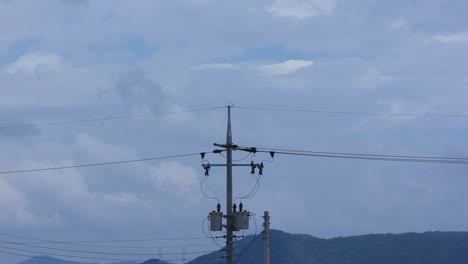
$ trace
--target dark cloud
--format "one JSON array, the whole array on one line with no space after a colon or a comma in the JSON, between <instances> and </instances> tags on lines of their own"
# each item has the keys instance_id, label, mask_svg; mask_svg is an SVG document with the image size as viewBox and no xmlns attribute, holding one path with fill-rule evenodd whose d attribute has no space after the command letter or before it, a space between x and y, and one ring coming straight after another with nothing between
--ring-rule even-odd
<instances>
[{"instance_id":1,"label":"dark cloud","mask_svg":"<svg viewBox=\"0 0 468 264\"><path fill-rule=\"evenodd\" d=\"M131 107L143 107L143 108L147 107L151 109L158 109L160 105L164 100L164 96L161 85L151 80L147 77L143 71L137 70L133 70L124 73L120 75L117 81L115 86L115 90L122 101L126 104Z\"/></svg>"}]
</instances>

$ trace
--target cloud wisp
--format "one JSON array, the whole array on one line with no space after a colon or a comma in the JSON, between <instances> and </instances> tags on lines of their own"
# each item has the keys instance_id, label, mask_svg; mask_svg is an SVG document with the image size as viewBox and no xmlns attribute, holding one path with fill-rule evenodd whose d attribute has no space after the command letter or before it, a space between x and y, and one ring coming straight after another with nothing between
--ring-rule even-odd
<instances>
[{"instance_id":1,"label":"cloud wisp","mask_svg":"<svg viewBox=\"0 0 468 264\"><path fill-rule=\"evenodd\" d=\"M330 14L333 10L336 4L334 0L274 0L272 4L265 9L276 16L281 17L290 17L299 19L303 19L311 17Z\"/></svg>"}]
</instances>

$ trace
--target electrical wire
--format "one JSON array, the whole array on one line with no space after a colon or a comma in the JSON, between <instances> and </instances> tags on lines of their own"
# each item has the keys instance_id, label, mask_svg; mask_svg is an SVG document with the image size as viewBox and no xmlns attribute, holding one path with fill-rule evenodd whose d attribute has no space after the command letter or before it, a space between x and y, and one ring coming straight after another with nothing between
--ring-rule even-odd
<instances>
[{"instance_id":1,"label":"electrical wire","mask_svg":"<svg viewBox=\"0 0 468 264\"><path fill-rule=\"evenodd\" d=\"M50 122L40 123L26 124L12 125L8 125L0 126L0 129L23 128L28 127L49 126L58 125L72 124L77 123L84 123L93 122L106 121L126 119L141 118L146 117L166 115L183 113L196 112L214 110L218 109L225 108L225 106L219 106L217 107L211 107L207 108L193 109L178 111L162 112L136 115L118 116L104 117L100 118L88 119L73 120L65 121Z\"/></svg>"},{"instance_id":2,"label":"electrical wire","mask_svg":"<svg viewBox=\"0 0 468 264\"><path fill-rule=\"evenodd\" d=\"M94 262L81 262L62 260L60 259L43 257L39 256L29 255L17 253L2 251L0 251L0 253L10 255L25 257L36 259L51 261L62 262L74 264L97 264Z\"/></svg>"},{"instance_id":3,"label":"electrical wire","mask_svg":"<svg viewBox=\"0 0 468 264\"><path fill-rule=\"evenodd\" d=\"M2 236L7 236L25 239L34 240L46 243L57 243L64 244L62 243L89 242L113 242L142 241L164 241L171 240L202 239L206 239L206 237L198 237L176 238L167 238L145 239L137 239L115 240L98 240L76 241L71 242L69 241L51 241L40 239L14 235L8 234L3 233ZM112 258L94 257L85 257L74 255L57 254L55 253L38 251L21 249L17 248L0 246L0 249L14 250L17 251L30 253L50 255L50 256L67 257L79 259L99 260L122 261L121 259ZM79 261L81 262L56 259L51 259L44 257L37 257L33 255L22 254L24 253L2 251L0 250L0 253L11 255L33 258L48 260L53 260L59 262L75 263L90 264L96 264L92 262L87 262ZM186 261L192 261L196 259L217 259L222 257L201 256L193 259L186 259ZM183 259L167 259L166 261L183 261ZM141 262L144 260L127 260L127 259L123 261L134 261ZM206 253L212 253L210 251ZM189 254L187 251L185 254ZM177 255L181 255L179 252ZM159 255L158 253L153 255Z\"/></svg>"},{"instance_id":4,"label":"electrical wire","mask_svg":"<svg viewBox=\"0 0 468 264\"><path fill-rule=\"evenodd\" d=\"M201 181L200 185L200 189L203 195L209 199L217 200L218 205L219 203L219 199L218 197L214 197L207 194L206 193L203 188L204 183L208 178L206 175L205 178Z\"/></svg>"},{"instance_id":5,"label":"electrical wire","mask_svg":"<svg viewBox=\"0 0 468 264\"><path fill-rule=\"evenodd\" d=\"M234 200L236 204L236 201L250 198L254 196L257 192L259 188L259 181L260 177L261 176L257 177L253 174L252 175L256 181L256 182L254 186L250 192L246 195L241 197L236 197ZM254 158L252 157L256 154L252 153L248 153L245 157L241 158L242 159L232 160L237 162L242 161L250 157ZM219 154L225 158L227 157L221 153L217 153Z\"/></svg>"},{"instance_id":6,"label":"electrical wire","mask_svg":"<svg viewBox=\"0 0 468 264\"><path fill-rule=\"evenodd\" d=\"M20 173L33 172L44 171L59 170L77 168L90 167L101 166L131 163L149 161L154 160L158 160L176 158L187 157L189 156L200 155L200 153L190 153L188 154L184 154L167 156L155 157L137 159L127 160L113 161L97 163L93 163L73 165L53 167L36 168L28 169L14 170L4 171L0 171L0 174L11 174Z\"/></svg>"},{"instance_id":7,"label":"electrical wire","mask_svg":"<svg viewBox=\"0 0 468 264\"><path fill-rule=\"evenodd\" d=\"M468 161L460 161L440 160L420 159L400 158L396 158L374 157L359 156L347 155L341 155L319 154L302 153L286 152L275 152L278 154L290 155L301 156L322 157L329 158L350 159L365 160L384 161L403 162L425 163L444 164L455 164L464 165L468 164Z\"/></svg>"},{"instance_id":8,"label":"electrical wire","mask_svg":"<svg viewBox=\"0 0 468 264\"><path fill-rule=\"evenodd\" d=\"M136 239L126 239L104 240L87 240L65 241L53 241L41 239L22 236L8 234L6 233L0 233L0 236L5 236L9 237L25 239L30 240L50 243L53 244L59 244L82 243L109 243L132 242L138 242L161 241L169 241L192 240L196 240L207 239L204 237L194 237L166 238L158 238Z\"/></svg>"},{"instance_id":9,"label":"electrical wire","mask_svg":"<svg viewBox=\"0 0 468 264\"><path fill-rule=\"evenodd\" d=\"M245 247L245 232L243 229L242 232L243 237L242 241L243 251Z\"/></svg>"},{"instance_id":10,"label":"electrical wire","mask_svg":"<svg viewBox=\"0 0 468 264\"><path fill-rule=\"evenodd\" d=\"M135 256L154 256L157 254L153 253L133 253L111 252L89 251L81 250L65 249L61 248L49 247L33 245L28 244L2 240L0 240L3 244L17 245L22 246L35 248L46 249L57 251L71 252L78 253L94 254L99 255L114 255ZM191 254L200 254L209 253L212 251L198 251L194 252L174 253L170 253L158 254L161 255L170 255Z\"/></svg>"},{"instance_id":11,"label":"electrical wire","mask_svg":"<svg viewBox=\"0 0 468 264\"><path fill-rule=\"evenodd\" d=\"M449 118L468 118L468 114L426 114L404 113L393 113L377 112L343 111L321 110L294 109L290 108L277 108L261 107L239 106L232 106L239 109L255 110L268 111L295 112L301 112L308 113L325 114L348 115L369 115L388 116L392 116L415 117L428 117Z\"/></svg>"},{"instance_id":12,"label":"electrical wire","mask_svg":"<svg viewBox=\"0 0 468 264\"><path fill-rule=\"evenodd\" d=\"M248 153L246 156L240 159L234 159L231 161L235 161L237 162L242 161L246 159L250 156L254 154L250 153ZM221 153L217 153L220 155L225 158L227 158L225 155L220 152Z\"/></svg>"},{"instance_id":13,"label":"electrical wire","mask_svg":"<svg viewBox=\"0 0 468 264\"><path fill-rule=\"evenodd\" d=\"M247 248L248 249L242 249L244 250L240 253L233 256L238 258L234 260L234 263L238 261L244 254L250 250L254 243L257 237L258 233L257 221L256 220L255 215L252 215L252 219L254 220L255 226L255 232L251 241L251 242ZM243 241L245 238L244 236L244 238Z\"/></svg>"},{"instance_id":14,"label":"electrical wire","mask_svg":"<svg viewBox=\"0 0 468 264\"><path fill-rule=\"evenodd\" d=\"M163 238L141 239L114 240L105 240L83 241L77 241L73 242L67 241L51 241L47 240L28 237L12 235L2 233L0 236L6 236L37 241L41 243L73 244L74 245L83 246L83 244L78 244L81 242L110 242L145 241L160 241L196 239L207 239L204 237L198 237L176 238ZM158 254L154 253L148 254L135 254L131 253L127 254L123 253L91 252L92 251L74 250L62 249L49 247L37 247L40 248L53 250L60 251L64 251L84 253L90 254L119 255L145 255L149 256L164 255L179 255L183 253L174 253ZM8 241L0 240L1 244L9 244L25 246L30 246L29 243L19 243ZM199 254L210 253L213 251L200 251L196 252L183 252L186 254ZM41 252L41 254L53 255L55 256L59 255L61 257L65 256L62 254L55 254L50 252L44 253ZM29 255L19 254L21 256L30 257L34 257ZM0 251L0 253L10 254L8 252ZM14 250L21 250L16 248L8 248ZM206 245L214 245L211 243L209 244L203 244ZM185 248L185 246L176 246L181 247ZM73 255L66 255L71 257ZM79 262L82 263L88 263L86 262ZM201 244L196 246L202 246ZM12 255L18 255L17 253ZM63 262L69 262L68 260ZM76 261L71 263L77 263ZM100 245L94 245L97 246L102 246ZM74 257L80 257L78 256L73 256Z\"/></svg>"},{"instance_id":15,"label":"electrical wire","mask_svg":"<svg viewBox=\"0 0 468 264\"><path fill-rule=\"evenodd\" d=\"M212 236L210 228L208 225L208 218L204 218L202 221L202 231L206 237L212 239L215 244L220 248L224 248L223 246L219 245L217 241L216 242L216 237ZM205 230L205 221L207 224L207 226L210 233L210 235L207 234Z\"/></svg>"},{"instance_id":16,"label":"electrical wire","mask_svg":"<svg viewBox=\"0 0 468 264\"><path fill-rule=\"evenodd\" d=\"M141 246L119 245L104 245L92 244L78 243L69 242L65 243L60 244L73 245L84 247L105 248L127 249L149 249L162 248L160 249L169 248L183 248L200 247L204 247L208 246L213 245L213 243L197 244L172 245L162 246L157 245L153 246ZM54 244L57 242L26 242L25 245L29 245L50 244ZM0 242L0 245L5 244L11 244L9 243L4 243Z\"/></svg>"},{"instance_id":17,"label":"electrical wire","mask_svg":"<svg viewBox=\"0 0 468 264\"><path fill-rule=\"evenodd\" d=\"M368 160L385 161L408 162L424 163L449 164L458 164L463 165L468 164L468 158L460 157L442 157L422 156L394 155L376 154L372 154L337 152L321 152L315 151L295 150L291 150L270 148L239 148L239 150L250 151L254 149L256 152L269 153L273 152L276 154L303 156L319 157L330 158L351 159Z\"/></svg>"},{"instance_id":18,"label":"electrical wire","mask_svg":"<svg viewBox=\"0 0 468 264\"><path fill-rule=\"evenodd\" d=\"M0 253L10 255L25 257L44 260L60 262L64 263L77 264L96 264L96 262L71 261L53 258L49 258L40 256L30 255L20 253L16 253L3 251L0 250ZM216 257L202 256L192 259L185 259L187 261L191 261L202 258L205 259L217 259L222 257ZM166 260L160 260L166 262L183 261L184 259L168 259ZM131 262L140 262L145 261L147 260L128 260ZM42 254L46 254L54 256L58 256L57 255L46 253L39 253ZM97 260L99 258L88 258L91 259ZM74 257L77 258L81 258L79 257ZM105 259L100 259L103 260L107 260ZM29 253L33 253L35 252L31 252Z\"/></svg>"},{"instance_id":19,"label":"electrical wire","mask_svg":"<svg viewBox=\"0 0 468 264\"><path fill-rule=\"evenodd\" d=\"M240 200L242 203L242 200L251 198L251 197L255 196L258 191L260 187L260 181L261 175L257 176L254 175L256 174L251 174L251 176L256 180L256 184L255 182L254 186L250 192L244 196L240 197L236 197L234 201L235 201L236 204L236 201Z\"/></svg>"},{"instance_id":20,"label":"electrical wire","mask_svg":"<svg viewBox=\"0 0 468 264\"><path fill-rule=\"evenodd\" d=\"M131 261L142 262L146 260L143 260L126 259L116 258L112 258L94 257L82 256L63 254L46 252L33 250L29 250L14 248L10 247L0 246L1 249L5 249L18 251L22 252L39 254L55 256L61 257L65 257L81 259L95 260L99 260L120 261Z\"/></svg>"},{"instance_id":21,"label":"electrical wire","mask_svg":"<svg viewBox=\"0 0 468 264\"><path fill-rule=\"evenodd\" d=\"M251 214L252 218L254 221L255 229L254 227L255 233L254 231L253 237L247 249L246 250L244 245L242 250L241 253L233 255L233 257L238 257L234 262L234 263L238 261L245 253L249 251L256 239L258 234L258 227L257 222L255 216L255 214ZM205 231L204 228L205 221L209 220L205 218L202 222L202 230L203 232L206 236L214 239L214 237L212 236L208 236ZM242 243L245 245L245 236L243 235ZM225 248L220 245L217 245L222 249L224 249ZM216 243L217 243L215 240L213 241Z\"/></svg>"},{"instance_id":22,"label":"electrical wire","mask_svg":"<svg viewBox=\"0 0 468 264\"><path fill-rule=\"evenodd\" d=\"M434 159L455 160L467 160L468 162L468 157L454 157L432 156L426 156L404 155L399 155L377 154L361 153L339 152L325 152L321 151L301 150L290 149L268 148L263 148L259 147L258 150L263 150L263 152L269 152L274 151L275 153L279 153L276 151L295 152L301 153L324 154L330 154L345 155L368 156L383 157L402 158L406 158L429 159Z\"/></svg>"}]
</instances>

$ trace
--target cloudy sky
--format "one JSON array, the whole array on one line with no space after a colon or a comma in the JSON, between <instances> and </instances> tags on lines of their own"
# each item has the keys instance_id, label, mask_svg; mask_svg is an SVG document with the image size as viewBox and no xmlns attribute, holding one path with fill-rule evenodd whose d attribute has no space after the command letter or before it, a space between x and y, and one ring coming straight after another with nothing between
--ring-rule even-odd
<instances>
[{"instance_id":1,"label":"cloudy sky","mask_svg":"<svg viewBox=\"0 0 468 264\"><path fill-rule=\"evenodd\" d=\"M0 0L0 171L18 170L144 158L211 151L215 142L224 143L226 133L226 108L201 111L105 121L58 125L16 126L21 125L221 107L230 103L239 106L359 112L467 115L468 81L468 2L460 0L372 1L317 0L172 1ZM257 195L244 201L245 207L259 216L267 209L271 212L272 228L324 237L379 233L439 230L468 230L468 165L398 163L283 156L277 155L273 163L267 162ZM205 178L198 156L109 166L0 175L0 233L49 240L91 240L202 237L201 222L217 203L201 194L200 183ZM250 110L233 107L233 139L237 145L327 151L406 155L468 157L467 117L424 117L360 115ZM225 170L214 167L203 186L208 195L220 198L224 208ZM247 169L236 167L234 195L240 197L249 193L255 182ZM0 261L13 263L24 258L0 254ZM268 155L256 154L243 162L268 160ZM0 251L28 255L40 254L4 248ZM223 162L221 155L207 155L209 162ZM0 236L1 240L27 242L16 238ZM243 159L245 153L235 153L235 159ZM45 249L23 248L29 250L52 252ZM176 240L174 246L190 243Z\"/></svg>"}]
</instances>

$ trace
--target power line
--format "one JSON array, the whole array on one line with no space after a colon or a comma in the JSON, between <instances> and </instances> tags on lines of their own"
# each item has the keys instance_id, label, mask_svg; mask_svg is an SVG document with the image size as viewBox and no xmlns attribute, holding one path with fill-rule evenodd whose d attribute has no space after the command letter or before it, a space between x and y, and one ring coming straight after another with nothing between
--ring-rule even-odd
<instances>
[{"instance_id":1,"label":"power line","mask_svg":"<svg viewBox=\"0 0 468 264\"><path fill-rule=\"evenodd\" d=\"M329 158L351 159L385 161L408 162L431 163L461 164L468 164L468 158L462 157L446 157L424 156L397 155L375 154L354 153L346 152L324 152L305 150L277 149L279 148L237 148L240 150L251 152L257 152L270 153L270 155L278 154L300 156L320 157Z\"/></svg>"},{"instance_id":2,"label":"power line","mask_svg":"<svg viewBox=\"0 0 468 264\"><path fill-rule=\"evenodd\" d=\"M468 158L462 157L445 157L423 156L397 155L375 154L354 153L348 152L326 152L322 151L300 150L287 149L269 148L263 148L251 147L247 148L237 147L236 150L240 150L254 153L258 152L269 153L272 157L276 154L316 157L330 158L351 159L370 160L387 161L410 162L433 163L462 164L468 164Z\"/></svg>"},{"instance_id":3,"label":"power line","mask_svg":"<svg viewBox=\"0 0 468 264\"><path fill-rule=\"evenodd\" d=\"M169 248L181 248L202 247L211 246L215 243L193 244L170 245L163 245L165 246L158 245L148 246L126 245L105 245L93 244L89 244L87 243L92 243L94 242L89 242L85 243L81 242L69 242L65 241L55 242L53 241L47 242L43 241L45 242L26 242L21 244L27 245L31 245L52 244L57 244L74 245L84 247L104 248L121 249L149 249L162 248L160 249ZM4 243L0 242L0 245L5 244L11 244L9 243Z\"/></svg>"},{"instance_id":4,"label":"power line","mask_svg":"<svg viewBox=\"0 0 468 264\"><path fill-rule=\"evenodd\" d=\"M81 250L67 249L51 247L32 245L25 243L14 242L10 241L0 240L1 244L17 245L27 247L37 248L58 251L70 252L79 253L93 254L100 255L112 255L135 256L155 256L158 254L154 253L131 253L113 252L91 251ZM212 252L210 251L196 251L194 252L187 252L173 253L169 253L159 254L162 255L171 255L194 254L203 254Z\"/></svg>"},{"instance_id":5,"label":"power line","mask_svg":"<svg viewBox=\"0 0 468 264\"><path fill-rule=\"evenodd\" d=\"M155 160L167 159L185 157L197 155L200 155L200 153L191 153L189 154L184 154L167 156L136 159L127 160L113 161L97 163L93 163L73 165L63 166L51 167L37 168L17 170L1 171L0 170L0 174L9 174L22 173L31 172L46 171L57 170L77 168L89 167L102 166L120 164L140 162Z\"/></svg>"},{"instance_id":6,"label":"power line","mask_svg":"<svg viewBox=\"0 0 468 264\"><path fill-rule=\"evenodd\" d=\"M251 241L247 248L245 249L244 247L243 250L239 253L234 256L238 258L235 261L236 264L244 255L244 254L250 250L254 243L257 238L258 233L257 223L254 215L253 218L255 225L255 233L250 236ZM243 241L244 242L246 238L244 236Z\"/></svg>"},{"instance_id":7,"label":"power line","mask_svg":"<svg viewBox=\"0 0 468 264\"><path fill-rule=\"evenodd\" d=\"M86 240L64 241L55 241L47 240L36 238L21 236L4 233L0 233L0 236L4 236L29 240L44 242L52 244L60 244L83 243L110 243L133 242L140 242L163 241L169 241L192 240L199 240L206 239L206 237L185 237L163 238L155 238L133 239L125 239L103 240Z\"/></svg>"},{"instance_id":8,"label":"power line","mask_svg":"<svg viewBox=\"0 0 468 264\"><path fill-rule=\"evenodd\" d=\"M454 157L432 156L425 156L405 155L401 155L379 154L360 153L342 152L326 152L322 151L300 150L291 149L269 148L259 148L261 147L255 149L260 150L261 150L269 152L271 151L275 151L276 153L283 152L309 153L314 154L319 154L342 155L346 155L365 156L380 157L403 158L429 159L434 159L455 160L463 160L468 161L468 157Z\"/></svg>"},{"instance_id":9,"label":"power line","mask_svg":"<svg viewBox=\"0 0 468 264\"><path fill-rule=\"evenodd\" d=\"M41 254L60 257L66 257L78 259L95 260L121 261L127 262L143 262L147 260L140 259L125 259L109 258L95 257L83 256L71 255L59 254L47 252L30 250L26 250L7 247L0 246L1 249L5 249L29 253ZM55 261L60 262L74 263L89 264L96 264L91 262L80 262L50 258L38 256L29 255L15 252L9 252L0 250L0 253L11 255L26 257ZM222 257L202 256L198 258L209 259L217 259ZM166 261L182 261L182 259L167 259ZM196 260L195 259L185 259L188 261Z\"/></svg>"},{"instance_id":10,"label":"power line","mask_svg":"<svg viewBox=\"0 0 468 264\"><path fill-rule=\"evenodd\" d=\"M404 113L396 113L374 112L347 111L322 110L316 109L315 110L311 109L310 110L304 109L282 108L257 107L244 106L232 106L240 109L255 110L268 111L293 112L313 113L320 114L325 114L348 115L368 115L389 116L412 117L429 117L452 118L468 118L468 114L432 114L430 113L426 114Z\"/></svg>"},{"instance_id":11,"label":"power line","mask_svg":"<svg viewBox=\"0 0 468 264\"><path fill-rule=\"evenodd\" d=\"M236 197L234 200L235 202L239 200L241 202L244 200L249 199L255 196L258 191L260 188L260 179L262 175L255 176L255 174L251 174L251 175L255 180L256 181L254 185L254 186L249 193L245 195L240 197Z\"/></svg>"},{"instance_id":12,"label":"power line","mask_svg":"<svg viewBox=\"0 0 468 264\"><path fill-rule=\"evenodd\" d=\"M71 120L65 121L50 122L38 123L27 124L9 125L0 126L0 129L7 129L18 128L29 127L46 126L61 125L79 123L97 122L102 121L108 121L126 119L141 118L146 117L176 114L194 112L206 111L220 109L225 107L223 106L217 106L219 107L214 107L195 109L176 111L165 112L153 113L136 115L116 116L98 118L88 119Z\"/></svg>"},{"instance_id":13,"label":"power line","mask_svg":"<svg viewBox=\"0 0 468 264\"><path fill-rule=\"evenodd\" d=\"M39 254L52 255L52 256L67 257L81 259L96 260L100 260L119 261L132 261L143 262L144 260L125 259L119 258L110 258L96 257L82 256L63 254L46 252L33 250L29 250L14 248L10 247L0 246L1 249L13 250L22 252Z\"/></svg>"},{"instance_id":14,"label":"power line","mask_svg":"<svg viewBox=\"0 0 468 264\"><path fill-rule=\"evenodd\" d=\"M87 262L80 262L64 260L54 258L50 258L38 256L29 255L17 253L2 251L0 251L0 253L10 255L25 257L36 259L46 260L51 261L62 262L74 264L95 264L97 263Z\"/></svg>"}]
</instances>

